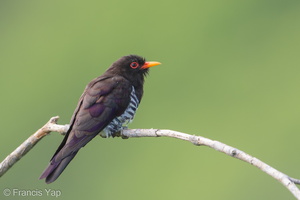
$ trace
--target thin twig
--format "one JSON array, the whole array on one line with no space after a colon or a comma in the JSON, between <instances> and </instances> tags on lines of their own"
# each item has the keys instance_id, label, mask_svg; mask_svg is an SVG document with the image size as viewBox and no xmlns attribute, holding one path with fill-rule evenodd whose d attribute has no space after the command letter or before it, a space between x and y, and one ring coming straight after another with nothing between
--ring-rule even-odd
<instances>
[{"instance_id":1,"label":"thin twig","mask_svg":"<svg viewBox=\"0 0 300 200\"><path fill-rule=\"evenodd\" d=\"M170 137L188 141L198 146L207 146L235 158L239 159L248 163L258 168L274 178L280 182L299 200L300 200L300 191L295 184L300 184L300 180L291 177L279 171L256 158L240 150L220 142L199 136L191 135L188 134L170 130L150 129L126 129L116 136L121 136L122 138L145 137ZM0 177L4 174L33 147L39 141L45 136L51 132L58 132L64 135L67 131L69 129L69 125L57 125L58 116L51 118L44 126L31 136L25 141L15 150L3 160L0 164Z\"/></svg>"},{"instance_id":2,"label":"thin twig","mask_svg":"<svg viewBox=\"0 0 300 200\"><path fill-rule=\"evenodd\" d=\"M150 129L126 129L122 131L121 136L126 138L135 137L170 137L188 141L198 146L202 145L203 146L207 146L216 150L223 153L246 162L258 168L274 178L284 185L298 200L300 199L300 189L294 184L300 184L300 180L292 178L270 166L258 159L240 150L220 142L199 136L191 135L184 133L179 132L170 130Z\"/></svg>"},{"instance_id":3,"label":"thin twig","mask_svg":"<svg viewBox=\"0 0 300 200\"><path fill-rule=\"evenodd\" d=\"M30 150L45 136L51 132L53 131L61 133L66 133L69 127L68 125L57 125L56 123L59 118L57 115L56 117L52 117L46 124L27 139L18 147L10 154L0 163L0 178L8 170L19 160Z\"/></svg>"}]
</instances>

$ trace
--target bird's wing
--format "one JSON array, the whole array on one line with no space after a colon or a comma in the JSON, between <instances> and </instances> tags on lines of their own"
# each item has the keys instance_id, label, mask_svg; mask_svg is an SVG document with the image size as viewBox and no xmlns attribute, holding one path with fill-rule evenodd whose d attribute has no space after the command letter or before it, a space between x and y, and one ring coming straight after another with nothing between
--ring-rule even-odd
<instances>
[{"instance_id":1,"label":"bird's wing","mask_svg":"<svg viewBox=\"0 0 300 200\"><path fill-rule=\"evenodd\" d=\"M101 131L116 117L120 115L124 112L130 101L130 95L132 88L127 80L118 76L111 77L99 77L93 80L86 88L80 99L70 122L70 128L61 144L52 158L52 161L57 162L70 155L77 152L80 148L84 146Z\"/></svg>"}]
</instances>

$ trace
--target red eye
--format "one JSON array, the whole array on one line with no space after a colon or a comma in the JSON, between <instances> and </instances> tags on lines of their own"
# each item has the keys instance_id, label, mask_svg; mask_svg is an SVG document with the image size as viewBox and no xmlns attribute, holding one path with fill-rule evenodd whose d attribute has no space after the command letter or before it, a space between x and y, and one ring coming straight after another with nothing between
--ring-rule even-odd
<instances>
[{"instance_id":1,"label":"red eye","mask_svg":"<svg viewBox=\"0 0 300 200\"><path fill-rule=\"evenodd\" d=\"M139 65L137 62L132 62L130 65L131 68L135 69L140 66Z\"/></svg>"}]
</instances>

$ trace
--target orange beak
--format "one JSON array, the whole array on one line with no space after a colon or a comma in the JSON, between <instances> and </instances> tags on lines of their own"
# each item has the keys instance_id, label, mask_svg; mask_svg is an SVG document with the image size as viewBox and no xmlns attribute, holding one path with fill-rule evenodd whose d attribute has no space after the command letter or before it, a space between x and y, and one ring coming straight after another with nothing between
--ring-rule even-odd
<instances>
[{"instance_id":1,"label":"orange beak","mask_svg":"<svg viewBox=\"0 0 300 200\"><path fill-rule=\"evenodd\" d=\"M142 69L146 69L154 66L162 64L159 62L153 61L151 62L145 62L145 64L140 68Z\"/></svg>"}]
</instances>

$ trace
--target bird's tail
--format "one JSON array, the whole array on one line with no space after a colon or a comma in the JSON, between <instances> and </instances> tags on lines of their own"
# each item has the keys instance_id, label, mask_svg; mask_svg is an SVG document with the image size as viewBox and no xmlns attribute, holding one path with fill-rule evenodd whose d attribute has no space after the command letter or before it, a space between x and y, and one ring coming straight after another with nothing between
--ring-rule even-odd
<instances>
[{"instance_id":1,"label":"bird's tail","mask_svg":"<svg viewBox=\"0 0 300 200\"><path fill-rule=\"evenodd\" d=\"M51 160L51 161L40 177L39 179L43 179L46 178L46 182L47 184L51 183L57 179L67 166L75 156L76 155L78 151L77 151L73 153L59 161L55 162L55 155Z\"/></svg>"}]
</instances>

